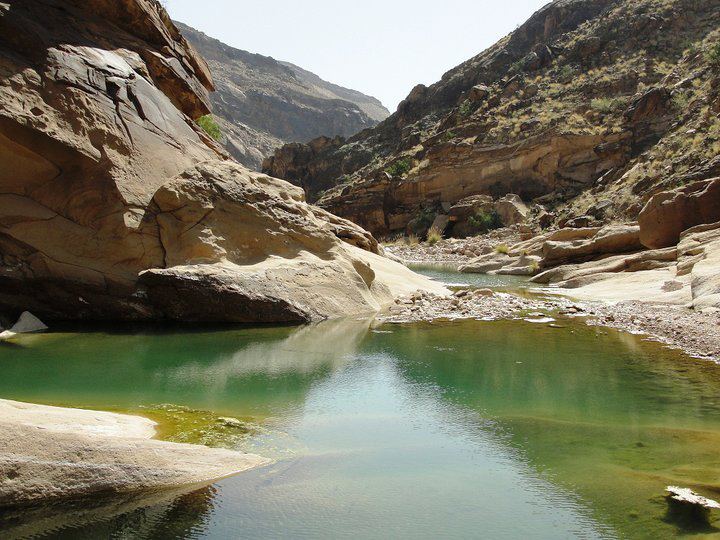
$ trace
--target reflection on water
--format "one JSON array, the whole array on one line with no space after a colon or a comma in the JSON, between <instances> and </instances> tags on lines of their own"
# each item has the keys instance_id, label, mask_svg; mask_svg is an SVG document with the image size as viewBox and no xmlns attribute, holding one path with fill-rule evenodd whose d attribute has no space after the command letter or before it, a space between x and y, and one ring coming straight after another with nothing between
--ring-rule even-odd
<instances>
[{"instance_id":1,"label":"reflection on water","mask_svg":"<svg viewBox=\"0 0 720 540\"><path fill-rule=\"evenodd\" d=\"M510 290L514 291L524 288L537 288L538 285L531 283L527 277L504 275L478 274L476 273L460 273L456 270L458 264L436 263L437 264L424 263L408 265L411 269L432 279L452 287L477 288L490 288L500 290Z\"/></svg>"},{"instance_id":2,"label":"reflection on water","mask_svg":"<svg viewBox=\"0 0 720 540\"><path fill-rule=\"evenodd\" d=\"M133 410L166 402L254 420L266 428L238 441L238 447L277 458L274 465L226 480L195 494L95 508L79 507L65 513L61 522L46 510L21 514L12 527L61 530L67 538L102 536L153 538L290 538L485 537L489 538L664 537L684 531L667 517L662 491L669 482L689 486L711 496L720 492L720 382L719 366L688 359L630 335L593 328L569 319L560 329L521 321L463 322L370 328L369 322L347 321L304 327L182 332L51 334L18 341L19 347L0 350L0 395L7 398L91 407Z\"/></svg>"}]
</instances>

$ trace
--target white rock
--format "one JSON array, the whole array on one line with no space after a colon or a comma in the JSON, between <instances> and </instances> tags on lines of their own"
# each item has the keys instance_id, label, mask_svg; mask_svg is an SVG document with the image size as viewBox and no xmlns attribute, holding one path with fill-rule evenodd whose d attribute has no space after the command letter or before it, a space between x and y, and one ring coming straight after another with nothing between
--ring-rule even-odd
<instances>
[{"instance_id":1,"label":"white rock","mask_svg":"<svg viewBox=\"0 0 720 540\"><path fill-rule=\"evenodd\" d=\"M49 329L46 325L31 313L25 310L21 315L16 323L11 327L10 332L17 333L26 333L41 332Z\"/></svg>"}]
</instances>

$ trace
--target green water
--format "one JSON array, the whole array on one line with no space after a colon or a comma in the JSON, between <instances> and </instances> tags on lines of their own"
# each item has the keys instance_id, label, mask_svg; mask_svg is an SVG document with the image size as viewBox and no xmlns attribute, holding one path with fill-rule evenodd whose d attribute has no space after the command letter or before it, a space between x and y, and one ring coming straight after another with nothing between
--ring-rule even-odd
<instances>
[{"instance_id":1,"label":"green water","mask_svg":"<svg viewBox=\"0 0 720 540\"><path fill-rule=\"evenodd\" d=\"M499 290L509 290L515 292L519 289L530 288L536 288L539 286L528 281L528 278L519 276L496 275L469 273L461 273L457 271L457 264L439 263L428 263L424 264L413 264L408 266L415 271L454 288L491 288Z\"/></svg>"},{"instance_id":2,"label":"green water","mask_svg":"<svg viewBox=\"0 0 720 540\"><path fill-rule=\"evenodd\" d=\"M566 320L557 328L522 321L464 322L429 325L372 327L368 322L342 321L301 328L271 328L182 331L119 330L27 336L0 348L0 397L27 401L116 410L154 410L163 403L244 419L254 427L245 435L226 439L224 444L274 457L277 463L190 494L173 494L23 512L0 518L0 537L32 532L63 538L662 538L681 534L716 535L714 526L691 530L667 517L663 491L667 484L685 485L717 498L720 488L720 366L691 359L634 336L585 326L581 321Z\"/></svg>"}]
</instances>

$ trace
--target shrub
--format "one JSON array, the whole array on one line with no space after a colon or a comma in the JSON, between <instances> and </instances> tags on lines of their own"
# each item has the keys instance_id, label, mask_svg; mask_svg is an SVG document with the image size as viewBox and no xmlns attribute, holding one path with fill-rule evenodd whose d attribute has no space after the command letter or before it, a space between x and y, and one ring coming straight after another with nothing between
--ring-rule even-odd
<instances>
[{"instance_id":1,"label":"shrub","mask_svg":"<svg viewBox=\"0 0 720 540\"><path fill-rule=\"evenodd\" d=\"M470 226L474 231L484 233L494 229L500 228L502 225L499 215L494 211L490 212L478 211L467 220Z\"/></svg>"},{"instance_id":2,"label":"shrub","mask_svg":"<svg viewBox=\"0 0 720 540\"><path fill-rule=\"evenodd\" d=\"M690 100L688 94L681 92L675 92L672 97L672 104L675 109L682 112L688 107Z\"/></svg>"},{"instance_id":3,"label":"shrub","mask_svg":"<svg viewBox=\"0 0 720 540\"><path fill-rule=\"evenodd\" d=\"M495 249L496 253L503 254L509 254L509 247L505 244L500 244L495 247Z\"/></svg>"},{"instance_id":4,"label":"shrub","mask_svg":"<svg viewBox=\"0 0 720 540\"><path fill-rule=\"evenodd\" d=\"M427 243L432 246L439 242L443 238L442 234L437 228L431 227L427 235Z\"/></svg>"},{"instance_id":5,"label":"shrub","mask_svg":"<svg viewBox=\"0 0 720 540\"><path fill-rule=\"evenodd\" d=\"M458 113L463 117L467 117L472 111L472 104L469 100L465 100L459 107L458 109Z\"/></svg>"},{"instance_id":6,"label":"shrub","mask_svg":"<svg viewBox=\"0 0 720 540\"><path fill-rule=\"evenodd\" d=\"M412 167L412 161L408 158L404 158L395 162L386 168L385 171L389 174L394 177L400 177L408 173Z\"/></svg>"},{"instance_id":7,"label":"shrub","mask_svg":"<svg viewBox=\"0 0 720 540\"><path fill-rule=\"evenodd\" d=\"M570 79L575 73L575 71L573 67L569 65L565 64L560 68L559 73L559 77L562 79Z\"/></svg>"},{"instance_id":8,"label":"shrub","mask_svg":"<svg viewBox=\"0 0 720 540\"><path fill-rule=\"evenodd\" d=\"M539 273L540 269L540 265L538 261L532 261L529 266L530 271L534 274L535 274Z\"/></svg>"},{"instance_id":9,"label":"shrub","mask_svg":"<svg viewBox=\"0 0 720 540\"><path fill-rule=\"evenodd\" d=\"M407 241L408 245L414 246L419 244L419 238L416 234L411 234L407 236Z\"/></svg>"},{"instance_id":10,"label":"shrub","mask_svg":"<svg viewBox=\"0 0 720 540\"><path fill-rule=\"evenodd\" d=\"M219 127L212 115L208 114L197 119L196 123L212 138L217 141L219 141L222 135Z\"/></svg>"},{"instance_id":11,"label":"shrub","mask_svg":"<svg viewBox=\"0 0 720 540\"><path fill-rule=\"evenodd\" d=\"M408 232L420 236L425 236L432 225L435 219L437 212L432 208L422 208L408 223L407 228Z\"/></svg>"},{"instance_id":12,"label":"shrub","mask_svg":"<svg viewBox=\"0 0 720 540\"><path fill-rule=\"evenodd\" d=\"M623 108L625 104L625 100L618 98L596 98L591 100L591 104L590 105L592 109L603 113L611 113Z\"/></svg>"},{"instance_id":13,"label":"shrub","mask_svg":"<svg viewBox=\"0 0 720 540\"><path fill-rule=\"evenodd\" d=\"M455 138L456 136L455 132L453 130L449 130L444 133L443 134L441 138L441 142L448 142Z\"/></svg>"},{"instance_id":14,"label":"shrub","mask_svg":"<svg viewBox=\"0 0 720 540\"><path fill-rule=\"evenodd\" d=\"M713 45L707 55L708 62L714 67L720 67L720 43Z\"/></svg>"}]
</instances>

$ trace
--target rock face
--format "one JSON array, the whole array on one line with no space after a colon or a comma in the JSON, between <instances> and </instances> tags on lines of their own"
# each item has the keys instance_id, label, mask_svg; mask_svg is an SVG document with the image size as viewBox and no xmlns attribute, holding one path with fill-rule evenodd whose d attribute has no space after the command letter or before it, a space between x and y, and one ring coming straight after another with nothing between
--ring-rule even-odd
<instances>
[{"instance_id":1,"label":"rock face","mask_svg":"<svg viewBox=\"0 0 720 540\"><path fill-rule=\"evenodd\" d=\"M401 289L438 286L380 257L376 241L361 228L304 203L301 190L285 182L251 172L234 163L192 120L208 112L207 90L213 87L207 67L154 0L42 0L31 2L17 0L0 4L0 179L0 312L30 311L43 319L179 319L223 321L301 321L374 311Z\"/></svg>"},{"instance_id":2,"label":"rock face","mask_svg":"<svg viewBox=\"0 0 720 540\"><path fill-rule=\"evenodd\" d=\"M200 485L256 467L268 464L270 460L255 455L186 444L169 443L150 439L154 434L154 422L143 418L103 412L52 407L0 400L0 425L3 435L0 445L0 509L92 496L129 493Z\"/></svg>"},{"instance_id":3,"label":"rock face","mask_svg":"<svg viewBox=\"0 0 720 540\"><path fill-rule=\"evenodd\" d=\"M641 242L648 248L661 248L676 245L682 232L696 225L710 223L720 220L720 178L714 178L706 181L696 182L673 191L659 193L652 197L640 213L639 218L641 229Z\"/></svg>"},{"instance_id":4,"label":"rock face","mask_svg":"<svg viewBox=\"0 0 720 540\"><path fill-rule=\"evenodd\" d=\"M263 159L271 154L274 149L293 141L305 142L320 136L349 136L376 125L390 114L377 99L323 80L316 75L292 64L233 48L182 23L176 23L183 34L208 62L217 90L211 97L212 107L222 131L222 142L228 152L241 163L254 170L260 170Z\"/></svg>"},{"instance_id":5,"label":"rock face","mask_svg":"<svg viewBox=\"0 0 720 540\"><path fill-rule=\"evenodd\" d=\"M263 171L303 186L310 200L379 234L401 232L421 213L442 210L472 195L489 195L496 199L514 193L529 205L536 203L545 206L543 228L585 215L602 223L636 221L644 204L655 192L720 175L719 140L720 71L709 59L720 17L716 0L555 0L536 12L525 24L490 48L446 73L435 85L415 87L393 115L373 129L355 135L343 143L318 146L294 145L281 149L264 164ZM697 44L691 51L685 43Z\"/></svg>"}]
</instances>

